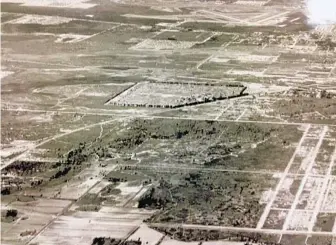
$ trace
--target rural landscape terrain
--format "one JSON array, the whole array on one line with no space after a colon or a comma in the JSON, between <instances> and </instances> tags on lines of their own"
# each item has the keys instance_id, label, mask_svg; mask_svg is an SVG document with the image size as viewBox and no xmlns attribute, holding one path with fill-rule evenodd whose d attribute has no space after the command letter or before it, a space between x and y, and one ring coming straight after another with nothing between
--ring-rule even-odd
<instances>
[{"instance_id":1,"label":"rural landscape terrain","mask_svg":"<svg viewBox=\"0 0 336 245\"><path fill-rule=\"evenodd\" d=\"M75 0L1 0L1 245L230 245L336 245L336 23L311 23L305 1L296 0Z\"/></svg>"}]
</instances>

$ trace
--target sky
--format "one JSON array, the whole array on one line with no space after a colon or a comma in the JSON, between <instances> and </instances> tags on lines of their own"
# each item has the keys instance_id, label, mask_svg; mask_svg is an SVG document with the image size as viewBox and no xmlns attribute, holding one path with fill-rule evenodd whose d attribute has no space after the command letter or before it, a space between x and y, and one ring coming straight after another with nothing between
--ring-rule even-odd
<instances>
[{"instance_id":1,"label":"sky","mask_svg":"<svg viewBox=\"0 0 336 245\"><path fill-rule=\"evenodd\" d=\"M306 0L307 10L308 12L309 24L315 25L332 24L336 24L336 0Z\"/></svg>"}]
</instances>

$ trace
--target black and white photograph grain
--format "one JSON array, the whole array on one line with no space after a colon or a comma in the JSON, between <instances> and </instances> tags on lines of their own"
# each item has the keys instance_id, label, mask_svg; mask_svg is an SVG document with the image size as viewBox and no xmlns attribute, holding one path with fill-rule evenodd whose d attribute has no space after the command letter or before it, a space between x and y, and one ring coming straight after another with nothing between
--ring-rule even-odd
<instances>
[{"instance_id":1,"label":"black and white photograph grain","mask_svg":"<svg viewBox=\"0 0 336 245\"><path fill-rule=\"evenodd\" d=\"M1 14L1 165L1 245L336 245L336 0L0 0Z\"/></svg>"}]
</instances>

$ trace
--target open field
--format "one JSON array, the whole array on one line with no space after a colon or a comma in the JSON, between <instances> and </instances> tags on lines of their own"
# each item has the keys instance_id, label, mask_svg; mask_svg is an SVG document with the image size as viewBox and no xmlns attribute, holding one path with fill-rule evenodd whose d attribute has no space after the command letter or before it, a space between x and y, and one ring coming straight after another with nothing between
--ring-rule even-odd
<instances>
[{"instance_id":1,"label":"open field","mask_svg":"<svg viewBox=\"0 0 336 245\"><path fill-rule=\"evenodd\" d=\"M99 245L171 245L175 244L196 245L281 245L331 245L336 243L336 25L308 25L303 1L251 1L223 0L219 1L97 0L57 0L48 1L26 0L1 0L1 236L1 244L54 245L68 244Z\"/></svg>"}]
</instances>

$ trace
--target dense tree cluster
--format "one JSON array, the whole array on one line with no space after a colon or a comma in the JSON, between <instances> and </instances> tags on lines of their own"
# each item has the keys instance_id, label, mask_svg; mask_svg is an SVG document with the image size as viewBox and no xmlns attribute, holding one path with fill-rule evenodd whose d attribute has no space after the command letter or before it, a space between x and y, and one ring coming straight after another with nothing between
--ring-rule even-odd
<instances>
[{"instance_id":1,"label":"dense tree cluster","mask_svg":"<svg viewBox=\"0 0 336 245\"><path fill-rule=\"evenodd\" d=\"M158 186L150 188L139 200L139 208L151 208L162 209L157 213L148 220L151 222L172 222L195 223L205 225L226 225L235 226L254 227L262 208L259 202L262 189L261 185L245 174L202 172L191 172L178 176L179 181L175 180L171 181L169 176L161 180Z\"/></svg>"},{"instance_id":2,"label":"dense tree cluster","mask_svg":"<svg viewBox=\"0 0 336 245\"><path fill-rule=\"evenodd\" d=\"M118 239L111 238L107 237L97 237L93 239L92 245L140 245L143 243L140 240L136 241L125 241Z\"/></svg>"},{"instance_id":3,"label":"dense tree cluster","mask_svg":"<svg viewBox=\"0 0 336 245\"><path fill-rule=\"evenodd\" d=\"M65 167L62 169L58 171L52 176L51 175L50 180L57 179L61 177L66 175L71 169L70 165L69 167Z\"/></svg>"},{"instance_id":4,"label":"dense tree cluster","mask_svg":"<svg viewBox=\"0 0 336 245\"><path fill-rule=\"evenodd\" d=\"M330 36L323 38L315 42L318 46L319 47L323 50L329 50L333 51L336 47L336 42L333 41Z\"/></svg>"},{"instance_id":5,"label":"dense tree cluster","mask_svg":"<svg viewBox=\"0 0 336 245\"><path fill-rule=\"evenodd\" d=\"M81 166L81 165L89 159L89 157L95 149L86 148L86 143L80 143L78 147L68 152L65 157L63 155L60 160L53 165L53 168L58 168L58 170L54 175L50 177L50 180L57 179L68 174L71 170L74 170Z\"/></svg>"},{"instance_id":6,"label":"dense tree cluster","mask_svg":"<svg viewBox=\"0 0 336 245\"><path fill-rule=\"evenodd\" d=\"M10 217L15 218L17 217L18 211L14 209L10 209L6 210L6 217Z\"/></svg>"},{"instance_id":7,"label":"dense tree cluster","mask_svg":"<svg viewBox=\"0 0 336 245\"><path fill-rule=\"evenodd\" d=\"M10 195L11 191L10 192L10 188L4 188L2 189L1 190L1 195Z\"/></svg>"},{"instance_id":8,"label":"dense tree cluster","mask_svg":"<svg viewBox=\"0 0 336 245\"><path fill-rule=\"evenodd\" d=\"M30 161L16 161L8 166L3 170L3 174L9 173L13 173L16 175L26 175L35 173L35 172L43 170L46 166L46 163L42 162Z\"/></svg>"},{"instance_id":9,"label":"dense tree cluster","mask_svg":"<svg viewBox=\"0 0 336 245\"><path fill-rule=\"evenodd\" d=\"M218 133L223 133L223 138L222 136L218 145L222 148L226 148L226 153L229 153L242 147L242 145L237 143L238 141L249 142L261 141L270 136L274 129L265 127L261 127L251 124L241 124L237 125L231 124L225 124L209 120L209 121L198 122L192 121L179 121L173 122L165 120L147 120L137 119L133 121L131 126L126 133L108 143L109 147L119 150L132 149L141 144L147 139L178 140L185 139L196 140L209 139L218 137Z\"/></svg>"},{"instance_id":10,"label":"dense tree cluster","mask_svg":"<svg viewBox=\"0 0 336 245\"><path fill-rule=\"evenodd\" d=\"M1 222L12 222L18 218L18 211L15 209L9 209L5 210L2 210L1 213Z\"/></svg>"},{"instance_id":11,"label":"dense tree cluster","mask_svg":"<svg viewBox=\"0 0 336 245\"><path fill-rule=\"evenodd\" d=\"M271 235L262 235L257 233L237 232L226 231L214 230L190 229L180 227L172 228L161 228L152 227L175 239L188 242L195 241L202 241L200 242L209 241L215 241L222 240L236 242L245 242L245 245L282 245L274 240L278 240L278 238Z\"/></svg>"},{"instance_id":12,"label":"dense tree cluster","mask_svg":"<svg viewBox=\"0 0 336 245\"><path fill-rule=\"evenodd\" d=\"M165 208L168 202L172 202L172 198L169 189L171 186L167 181L161 180L159 185L157 187L153 187L148 190L140 199L138 205L139 208L144 208L148 207L155 208Z\"/></svg>"}]
</instances>

